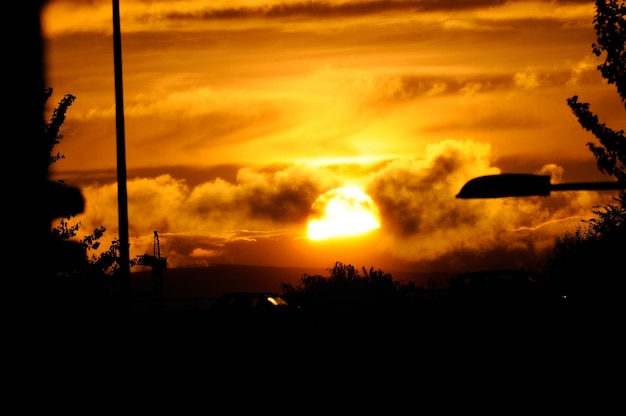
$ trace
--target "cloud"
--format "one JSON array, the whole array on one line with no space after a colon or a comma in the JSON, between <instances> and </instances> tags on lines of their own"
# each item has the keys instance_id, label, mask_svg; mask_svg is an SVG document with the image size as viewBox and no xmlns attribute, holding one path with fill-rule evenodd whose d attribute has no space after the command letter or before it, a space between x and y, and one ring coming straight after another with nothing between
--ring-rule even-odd
<instances>
[{"instance_id":1,"label":"cloud","mask_svg":"<svg viewBox=\"0 0 626 416\"><path fill-rule=\"evenodd\" d=\"M459 200L454 197L466 181L477 176L500 173L500 168L494 165L491 146L480 142L447 140L429 145L422 158L400 158L350 171L345 165L310 166L302 164L267 167L261 169L241 168L233 182L218 177L189 187L184 180L165 175L132 179L128 183L128 206L132 256L152 252L154 230L158 230L163 244L161 251L172 266L207 264L242 260L242 251L266 250L262 247L282 247L285 253L293 251L298 239L304 238L309 211L316 197L335 187L357 184L378 204L383 224L376 241L376 252L403 263L436 263L451 256L469 261L475 253L508 253L509 261L537 261L552 245L554 237L579 225L581 220L590 216L592 207L603 199L595 192L565 192L550 197L508 198L489 200ZM107 239L117 235L117 188L115 184L82 187L87 203L85 212L76 217L86 234L103 224L107 229ZM537 172L554 175L554 181L560 181L563 171L558 165L548 165ZM289 258L290 264L310 264L306 251L300 248L301 259ZM280 252L265 258L269 265L279 265Z\"/></svg>"},{"instance_id":2,"label":"cloud","mask_svg":"<svg viewBox=\"0 0 626 416\"><path fill-rule=\"evenodd\" d=\"M550 173L556 182L585 177L596 166L585 145L591 136L577 124L565 100L575 94L592 103L609 126L623 121L623 105L594 69L597 59L591 56L593 3L586 1L343 1L257 0L128 1L121 4L124 57L125 128L131 255L151 253L154 229L159 231L170 266L230 262L276 264L329 261L322 268L344 256L436 268L500 261L527 264L544 253L556 234L579 224L606 195L589 192L565 193L544 198L485 200L456 200L455 195L471 177L508 170ZM64 138L58 149L67 158L52 170L55 177L79 185L87 198L86 212L78 217L86 233L104 224L109 239L117 236L116 129L111 34L111 3L105 0L85 1L53 0L47 5L43 20L49 54L47 80L57 93L71 93L77 97L63 126ZM379 204L383 224L373 241L329 248L308 245L303 236L310 206L321 193L345 185L359 185Z\"/></svg>"},{"instance_id":3,"label":"cloud","mask_svg":"<svg viewBox=\"0 0 626 416\"><path fill-rule=\"evenodd\" d=\"M526 89L531 90L538 88L540 86L540 82L536 73L532 71L528 70L523 72L519 72L514 75L514 82L516 86Z\"/></svg>"},{"instance_id":4,"label":"cloud","mask_svg":"<svg viewBox=\"0 0 626 416\"><path fill-rule=\"evenodd\" d=\"M438 24L441 28L458 29L484 29L493 23L529 19L562 21L571 26L573 22L582 21L587 26L593 5L587 1L550 1L505 2L500 0L450 1L423 0L419 1L367 0L334 1L268 0L235 0L157 1L127 0L120 5L121 25L125 33L146 30L198 30L208 23L217 24L225 28L242 28L241 24L260 26L280 21L284 24L310 22L312 28L327 25L341 25L349 21L360 24L368 18L370 22L411 20L424 24ZM75 0L54 0L44 10L44 30L48 36L77 32L111 33L111 2L104 0L85 1Z\"/></svg>"}]
</instances>

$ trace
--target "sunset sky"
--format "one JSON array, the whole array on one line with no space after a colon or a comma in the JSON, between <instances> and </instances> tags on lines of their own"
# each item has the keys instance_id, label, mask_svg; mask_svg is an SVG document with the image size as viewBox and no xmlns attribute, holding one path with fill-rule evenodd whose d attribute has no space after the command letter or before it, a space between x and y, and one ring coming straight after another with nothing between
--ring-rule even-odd
<instances>
[{"instance_id":1,"label":"sunset sky","mask_svg":"<svg viewBox=\"0 0 626 416\"><path fill-rule=\"evenodd\" d=\"M169 267L200 266L223 263L278 266L332 267L336 261L370 269L451 272L493 267L536 268L557 236L574 229L590 216L593 206L610 202L616 192L558 192L546 197L465 200L454 198L464 183L477 176L509 172L551 174L553 182L613 180L597 171L594 157L585 144L596 138L581 128L565 101L577 94L605 124L617 130L626 127L625 109L615 88L604 81L596 67L602 60L592 54L594 1L436 1L152 0L120 0L130 249L131 257L152 252L155 229ZM86 212L76 217L84 233L105 225L107 242L118 236L112 1L50 0L42 12L47 85L55 90L45 109L47 118L66 93L76 96L60 132L65 137L56 149L66 157L52 167L52 177L80 187L86 200ZM347 185L363 190L379 208L382 226L364 237L315 242L307 238L307 221L312 205L324 192Z\"/></svg>"}]
</instances>

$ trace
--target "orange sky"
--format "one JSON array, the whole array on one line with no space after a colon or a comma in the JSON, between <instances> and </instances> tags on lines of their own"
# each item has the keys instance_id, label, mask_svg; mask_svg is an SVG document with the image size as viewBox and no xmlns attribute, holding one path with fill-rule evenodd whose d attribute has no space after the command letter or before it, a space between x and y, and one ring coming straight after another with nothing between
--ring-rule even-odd
<instances>
[{"instance_id":1,"label":"orange sky","mask_svg":"<svg viewBox=\"0 0 626 416\"><path fill-rule=\"evenodd\" d=\"M614 87L606 84L595 67L602 61L592 54L594 6L592 1L303 1L225 0L161 1L120 0L131 257L153 251L153 231L158 230L169 268L226 263L258 265L332 267L335 261L386 270L451 271L492 267L534 267L556 236L581 224L595 204L609 202L614 193L558 192L548 197L477 200L454 199L463 184L473 177L501 172L552 173L554 182L612 180L600 174L586 143L596 139L581 128L565 101L576 94L610 127L621 130L626 124L624 108ZM67 157L53 167L52 175L82 188L87 210L76 218L86 232L105 225L108 239L117 238L116 135L111 1L54 0L47 3L42 16L45 41L47 85L55 89L47 111L51 111L66 93L77 97L60 132L65 136L57 149ZM309 241L305 236L308 211L318 195L333 188L352 185L360 187L377 203L382 219L381 229L369 237L329 243Z\"/></svg>"}]
</instances>

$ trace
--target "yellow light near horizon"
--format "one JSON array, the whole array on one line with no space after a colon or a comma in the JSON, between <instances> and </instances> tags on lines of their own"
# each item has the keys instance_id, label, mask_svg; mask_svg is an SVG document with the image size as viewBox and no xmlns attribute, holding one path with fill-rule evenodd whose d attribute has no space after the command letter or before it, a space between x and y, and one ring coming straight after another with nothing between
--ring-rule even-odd
<instances>
[{"instance_id":1,"label":"yellow light near horizon","mask_svg":"<svg viewBox=\"0 0 626 416\"><path fill-rule=\"evenodd\" d=\"M371 197L356 187L343 187L331 190L323 194L313 203L309 217L307 236L313 240L322 240L341 237L351 237L365 234L375 229L379 229L381 225L379 209Z\"/></svg>"}]
</instances>

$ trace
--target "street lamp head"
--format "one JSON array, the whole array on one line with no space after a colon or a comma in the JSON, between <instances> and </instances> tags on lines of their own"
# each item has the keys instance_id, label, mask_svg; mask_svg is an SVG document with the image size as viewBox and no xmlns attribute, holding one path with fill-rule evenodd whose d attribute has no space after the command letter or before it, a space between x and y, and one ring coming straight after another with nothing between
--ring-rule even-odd
<instances>
[{"instance_id":1,"label":"street lamp head","mask_svg":"<svg viewBox=\"0 0 626 416\"><path fill-rule=\"evenodd\" d=\"M551 191L569 191L592 190L597 191L624 190L626 183L617 181L550 184L550 175L520 174L510 174L488 175L472 179L466 183L455 197L460 199L482 198L520 197L531 196L546 196L550 195Z\"/></svg>"},{"instance_id":2,"label":"street lamp head","mask_svg":"<svg viewBox=\"0 0 626 416\"><path fill-rule=\"evenodd\" d=\"M456 196L456 198L466 199L473 198L494 198L509 197L532 196L548 196L551 190L550 179L550 175L519 174L511 173L510 174L488 175L475 178L467 182Z\"/></svg>"}]
</instances>

